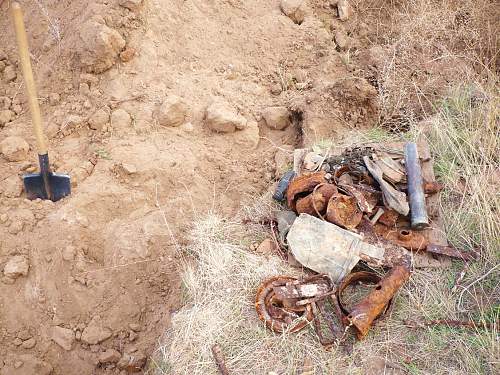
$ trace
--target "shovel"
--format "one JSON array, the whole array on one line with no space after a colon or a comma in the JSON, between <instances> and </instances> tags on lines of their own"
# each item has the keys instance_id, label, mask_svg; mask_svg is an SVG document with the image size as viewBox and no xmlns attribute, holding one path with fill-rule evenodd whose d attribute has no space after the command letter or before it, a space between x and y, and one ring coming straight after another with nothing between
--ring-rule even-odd
<instances>
[{"instance_id":1,"label":"shovel","mask_svg":"<svg viewBox=\"0 0 500 375\"><path fill-rule=\"evenodd\" d=\"M40 169L40 173L24 175L23 180L26 193L29 199L48 199L56 201L70 194L71 190L70 178L68 175L56 174L51 172L49 162L48 151L42 127L42 122L31 65L26 34L21 6L16 2L12 2L12 9L17 42L24 79L27 92L28 101L32 118L33 127L37 144Z\"/></svg>"}]
</instances>

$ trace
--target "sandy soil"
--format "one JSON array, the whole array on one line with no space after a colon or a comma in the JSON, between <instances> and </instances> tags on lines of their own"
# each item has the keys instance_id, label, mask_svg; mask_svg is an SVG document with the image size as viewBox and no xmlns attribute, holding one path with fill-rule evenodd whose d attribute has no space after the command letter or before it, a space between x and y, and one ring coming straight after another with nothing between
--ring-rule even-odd
<instances>
[{"instance_id":1,"label":"sandy soil","mask_svg":"<svg viewBox=\"0 0 500 375\"><path fill-rule=\"evenodd\" d=\"M380 118L376 77L383 49L368 49L370 28L354 11L347 21L339 21L335 2L312 0L304 8L305 17L299 25L282 13L279 0L225 0L205 1L159 0L23 1L36 79L54 169L71 174L73 189L71 196L57 203L25 200L19 175L36 170L36 152L9 11L10 1L0 1L0 142L9 139L17 150L12 156L6 147L0 160L0 270L4 269L0 286L0 375L33 374L79 374L125 373L140 367L169 323L170 312L180 304L180 283L177 271L176 247L186 243L183 236L193 217L213 209L232 216L242 201L265 192L281 172L279 162L295 146L341 135L347 129L373 126ZM226 112L217 109L213 115L231 119L228 132L220 123L210 126L205 114L211 103L222 101ZM264 113L272 106L286 107L285 130L275 129ZM116 359L106 361L103 352ZM5 272L5 268L14 267L14 273Z\"/></svg>"}]
</instances>

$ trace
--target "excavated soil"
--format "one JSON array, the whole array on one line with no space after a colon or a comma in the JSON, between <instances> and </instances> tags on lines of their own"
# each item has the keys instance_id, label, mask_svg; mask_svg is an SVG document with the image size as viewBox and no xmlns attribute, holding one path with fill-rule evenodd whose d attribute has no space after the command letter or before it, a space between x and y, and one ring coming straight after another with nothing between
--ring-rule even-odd
<instances>
[{"instance_id":1,"label":"excavated soil","mask_svg":"<svg viewBox=\"0 0 500 375\"><path fill-rule=\"evenodd\" d=\"M283 162L293 147L327 138L338 139L346 129L369 127L380 121L376 75L384 50L370 48L370 26L354 11L347 21L339 21L335 2L309 0L303 22L295 23L280 10L280 1L192 0L68 0L22 1L41 106L54 170L71 174L73 194L58 202L26 200L20 175L37 170L36 150L10 15L10 0L0 1L0 142L13 142L17 152L11 155L6 145L0 160L0 333L0 375L33 374L86 374L125 373L141 366L168 325L170 313L180 304L179 253L177 247L187 245L184 236L192 219L212 209L232 216L244 201L266 192L283 171ZM215 132L204 117L209 104L223 100L235 122L227 133ZM283 130L271 128L263 115L272 105L288 108ZM112 359L103 362L103 353L110 348L120 353L106 352Z\"/></svg>"}]
</instances>

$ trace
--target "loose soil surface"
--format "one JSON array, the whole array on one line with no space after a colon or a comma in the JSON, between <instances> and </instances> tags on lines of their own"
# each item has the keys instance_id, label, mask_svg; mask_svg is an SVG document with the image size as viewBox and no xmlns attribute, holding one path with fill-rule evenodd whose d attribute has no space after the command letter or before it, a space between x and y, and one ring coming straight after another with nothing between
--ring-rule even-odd
<instances>
[{"instance_id":1,"label":"loose soil surface","mask_svg":"<svg viewBox=\"0 0 500 375\"><path fill-rule=\"evenodd\" d=\"M0 271L0 375L33 374L84 374L125 373L141 367L169 323L170 313L180 305L180 285L176 247L186 245L184 235L192 219L212 209L233 216L243 201L266 192L283 170L286 157L294 147L328 138L339 139L345 130L370 127L381 120L376 79L386 50L369 46L372 28L354 11L346 22L339 20L334 2L311 0L304 8L305 19L298 24L282 13L279 0L226 0L204 1L166 0L68 0L22 1L41 107L54 170L71 174L73 194L58 202L25 200L20 175L37 170L36 150L14 36L8 0L0 2Z\"/></svg>"}]
</instances>

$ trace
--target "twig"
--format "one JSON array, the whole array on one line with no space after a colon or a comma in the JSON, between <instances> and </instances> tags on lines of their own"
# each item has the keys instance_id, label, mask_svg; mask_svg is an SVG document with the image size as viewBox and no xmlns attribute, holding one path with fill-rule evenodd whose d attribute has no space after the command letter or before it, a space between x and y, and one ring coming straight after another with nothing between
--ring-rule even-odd
<instances>
[{"instance_id":1,"label":"twig","mask_svg":"<svg viewBox=\"0 0 500 375\"><path fill-rule=\"evenodd\" d=\"M221 375L229 375L229 372L225 364L225 359L221 349L219 345L217 344L216 344L212 346L212 353L213 355L219 371Z\"/></svg>"}]
</instances>

